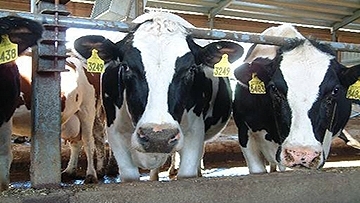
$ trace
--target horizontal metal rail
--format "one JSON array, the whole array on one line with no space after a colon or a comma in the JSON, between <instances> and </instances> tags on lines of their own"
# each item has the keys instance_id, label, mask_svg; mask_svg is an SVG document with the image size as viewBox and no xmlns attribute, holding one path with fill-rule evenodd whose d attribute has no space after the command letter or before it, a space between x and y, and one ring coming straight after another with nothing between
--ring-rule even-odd
<instances>
[{"instance_id":1,"label":"horizontal metal rail","mask_svg":"<svg viewBox=\"0 0 360 203\"><path fill-rule=\"evenodd\" d=\"M255 43L273 45L283 45L289 43L291 40L291 38L278 37L261 35L257 34L247 34L239 32L232 32L215 30L195 29L190 29L191 33L194 38L213 40L227 39L240 42L251 43ZM103 20L76 17L60 16L59 19L59 24L64 26L78 28L94 29L125 32L130 32L135 25L136 24L122 22L118 22ZM40 22L48 24L54 24L54 18L52 15L42 14L34 14L27 12L21 12L5 10L0 9L0 17L4 17L10 15L14 15L34 20ZM331 47L336 51L356 52L360 52L360 44L349 43L345 43L326 41L320 41L320 43L329 45Z\"/></svg>"}]
</instances>

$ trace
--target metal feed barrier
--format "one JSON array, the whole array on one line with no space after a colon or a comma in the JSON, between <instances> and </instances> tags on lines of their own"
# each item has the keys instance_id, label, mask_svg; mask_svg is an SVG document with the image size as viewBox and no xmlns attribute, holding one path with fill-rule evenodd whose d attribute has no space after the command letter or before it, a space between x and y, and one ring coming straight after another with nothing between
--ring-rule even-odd
<instances>
[{"instance_id":1,"label":"metal feed barrier","mask_svg":"<svg viewBox=\"0 0 360 203\"><path fill-rule=\"evenodd\" d=\"M30 174L32 187L36 188L51 187L60 187L61 180L60 139L60 101L59 97L60 89L60 72L65 71L65 57L66 59L65 44L66 39L65 31L69 27L129 32L134 25L130 23L108 21L82 18L69 17L64 5L59 3L59 0L55 0L55 4L38 0L37 5L36 13L10 11L0 9L0 18L11 15L31 19L37 21L43 24L45 28L44 35L37 48L33 49L35 62L34 66L33 87L34 85L32 112L33 123L31 151L31 165ZM192 29L191 32L194 38L199 38L213 40L226 39L240 42L276 45L282 45L291 42L291 38L287 38L257 35L258 34L246 34L238 32L232 32L198 29ZM327 44L337 51L360 52L360 45L356 44L321 41L321 43Z\"/></svg>"}]
</instances>

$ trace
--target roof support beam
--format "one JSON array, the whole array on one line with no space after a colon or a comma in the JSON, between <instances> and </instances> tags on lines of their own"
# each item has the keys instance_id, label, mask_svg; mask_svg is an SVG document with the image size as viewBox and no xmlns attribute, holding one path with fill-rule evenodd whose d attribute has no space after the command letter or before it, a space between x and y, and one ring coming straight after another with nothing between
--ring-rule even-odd
<instances>
[{"instance_id":1,"label":"roof support beam","mask_svg":"<svg viewBox=\"0 0 360 203\"><path fill-rule=\"evenodd\" d=\"M213 7L209 12L208 17L209 19L213 18L220 12L227 7L233 2L235 1L233 0L224 0L220 1L217 5L218 5L217 7Z\"/></svg>"},{"instance_id":2,"label":"roof support beam","mask_svg":"<svg viewBox=\"0 0 360 203\"><path fill-rule=\"evenodd\" d=\"M360 18L360 10L357 10L353 15L343 19L341 22L335 23L332 27L332 32L334 32L343 27L359 18Z\"/></svg>"}]
</instances>

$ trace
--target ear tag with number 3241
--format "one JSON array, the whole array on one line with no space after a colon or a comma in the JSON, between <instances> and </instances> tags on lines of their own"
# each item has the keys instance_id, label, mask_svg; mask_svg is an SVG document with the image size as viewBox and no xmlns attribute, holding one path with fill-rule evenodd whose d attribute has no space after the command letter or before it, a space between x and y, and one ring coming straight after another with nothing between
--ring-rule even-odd
<instances>
[{"instance_id":1,"label":"ear tag with number 3241","mask_svg":"<svg viewBox=\"0 0 360 203\"><path fill-rule=\"evenodd\" d=\"M1 37L2 39L0 45L0 64L2 64L10 62L16 60L18 56L18 45L11 42L8 36L9 35L2 35Z\"/></svg>"},{"instance_id":2,"label":"ear tag with number 3241","mask_svg":"<svg viewBox=\"0 0 360 203\"><path fill-rule=\"evenodd\" d=\"M88 72L97 73L103 73L105 71L104 68L104 61L98 56L98 52L95 48L94 50L93 48L91 57L87 59L87 70Z\"/></svg>"},{"instance_id":3,"label":"ear tag with number 3241","mask_svg":"<svg viewBox=\"0 0 360 203\"><path fill-rule=\"evenodd\" d=\"M351 99L360 100L360 79L358 79L355 83L349 86L346 96L346 98Z\"/></svg>"},{"instance_id":4,"label":"ear tag with number 3241","mask_svg":"<svg viewBox=\"0 0 360 203\"><path fill-rule=\"evenodd\" d=\"M249 82L249 90L251 94L266 94L266 91L264 82L259 79L256 74L257 73L252 73L252 78Z\"/></svg>"},{"instance_id":5,"label":"ear tag with number 3241","mask_svg":"<svg viewBox=\"0 0 360 203\"><path fill-rule=\"evenodd\" d=\"M213 76L216 77L229 77L230 75L230 64L228 60L228 56L227 54L223 54L221 60L217 63L214 66Z\"/></svg>"}]
</instances>

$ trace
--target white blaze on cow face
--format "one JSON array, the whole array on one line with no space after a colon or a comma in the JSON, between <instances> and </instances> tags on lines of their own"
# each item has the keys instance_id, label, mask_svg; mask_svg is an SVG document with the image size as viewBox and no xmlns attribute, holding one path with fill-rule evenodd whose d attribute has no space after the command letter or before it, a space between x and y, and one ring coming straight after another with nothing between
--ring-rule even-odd
<instances>
[{"instance_id":1,"label":"white blaze on cow face","mask_svg":"<svg viewBox=\"0 0 360 203\"><path fill-rule=\"evenodd\" d=\"M292 114L290 130L288 137L284 141L282 147L281 160L281 164L288 166L292 166L300 164L307 167L316 168L320 167L325 162L323 153L328 154L329 147L327 145L324 149L321 143L316 140L311 121L308 114L313 105L318 98L319 88L329 67L332 56L318 50L318 49L311 45L309 41L305 41L305 43L291 51L287 52L283 54L283 59L280 66L283 76L288 88L287 100ZM316 163L311 161L316 159Z\"/></svg>"},{"instance_id":2,"label":"white blaze on cow face","mask_svg":"<svg viewBox=\"0 0 360 203\"><path fill-rule=\"evenodd\" d=\"M169 19L168 15L165 17L161 15L157 15L152 21L143 24L134 32L133 46L141 52L141 60L144 67L146 81L149 89L147 101L143 114L137 124L133 136L132 143L137 149L141 150L141 144L138 143L138 138L139 128L144 127L154 128L156 130L160 131L164 128L173 128L179 130L178 144L175 150L181 148L183 138L179 123L172 117L168 111L168 98L169 86L175 73L175 64L177 59L190 51L186 41L186 35L187 33L184 26L188 27L192 26L177 16L173 19Z\"/></svg>"}]
</instances>

